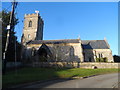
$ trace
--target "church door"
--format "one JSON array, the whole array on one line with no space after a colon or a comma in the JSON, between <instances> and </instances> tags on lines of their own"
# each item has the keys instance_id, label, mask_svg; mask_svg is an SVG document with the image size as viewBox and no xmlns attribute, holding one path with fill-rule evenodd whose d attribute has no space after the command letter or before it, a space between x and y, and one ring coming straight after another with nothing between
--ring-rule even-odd
<instances>
[{"instance_id":1,"label":"church door","mask_svg":"<svg viewBox=\"0 0 120 90\"><path fill-rule=\"evenodd\" d=\"M40 61L43 62L47 62L47 51L43 48L41 48L38 53L39 55Z\"/></svg>"}]
</instances>

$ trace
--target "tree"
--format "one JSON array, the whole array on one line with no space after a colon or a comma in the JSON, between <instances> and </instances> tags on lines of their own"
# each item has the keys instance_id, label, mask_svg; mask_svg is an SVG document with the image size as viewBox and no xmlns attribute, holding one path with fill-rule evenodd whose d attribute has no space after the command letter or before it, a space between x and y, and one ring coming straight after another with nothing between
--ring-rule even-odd
<instances>
[{"instance_id":1,"label":"tree","mask_svg":"<svg viewBox=\"0 0 120 90\"><path fill-rule=\"evenodd\" d=\"M16 24L17 26L18 20L15 16L14 14L13 20L14 20L11 25L12 27L11 31L10 29L10 34L9 41L7 49L6 56L5 60L3 60L3 66L2 64L3 68L2 67L3 74L5 74L6 68L6 63L8 62L12 62L10 61L14 62L13 61L15 62L15 44L16 46L16 52L17 50L16 55L16 59L17 61L20 60L21 49L21 45L17 40L17 36L16 38L14 30ZM5 48L7 36L7 30L8 32L7 28L7 25L9 25L9 23L11 12L8 12L4 10L2 12L2 57L3 55L4 50L5 52Z\"/></svg>"},{"instance_id":2,"label":"tree","mask_svg":"<svg viewBox=\"0 0 120 90\"><path fill-rule=\"evenodd\" d=\"M2 18L2 12L0 12L0 18Z\"/></svg>"},{"instance_id":3,"label":"tree","mask_svg":"<svg viewBox=\"0 0 120 90\"><path fill-rule=\"evenodd\" d=\"M11 12L8 12L4 10L2 12L2 52L6 51L5 50L5 47L7 35L7 25L9 24L10 16ZM17 36L16 38L15 33L12 29L10 32L9 42L10 41L8 45L8 49L6 55L6 59L7 61L11 61L14 60L14 56L15 58L14 54L15 55L14 53L15 49L14 45L15 47L15 43L17 40ZM18 22L18 20L17 17L16 19L14 15L14 23L12 24L13 26L13 30L15 26Z\"/></svg>"},{"instance_id":4,"label":"tree","mask_svg":"<svg viewBox=\"0 0 120 90\"><path fill-rule=\"evenodd\" d=\"M114 58L114 62L120 62L120 56L116 55L114 55L113 58Z\"/></svg>"}]
</instances>

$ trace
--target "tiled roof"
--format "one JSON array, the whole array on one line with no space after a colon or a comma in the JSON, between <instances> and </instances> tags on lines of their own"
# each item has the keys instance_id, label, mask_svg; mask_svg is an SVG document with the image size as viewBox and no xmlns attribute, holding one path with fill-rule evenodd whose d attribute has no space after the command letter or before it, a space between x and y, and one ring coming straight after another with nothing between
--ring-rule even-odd
<instances>
[{"instance_id":1,"label":"tiled roof","mask_svg":"<svg viewBox=\"0 0 120 90\"><path fill-rule=\"evenodd\" d=\"M64 39L62 40L38 40L30 41L26 44L43 44L41 43L49 44L53 44L66 43L79 43L79 39Z\"/></svg>"},{"instance_id":2,"label":"tiled roof","mask_svg":"<svg viewBox=\"0 0 120 90\"><path fill-rule=\"evenodd\" d=\"M109 46L105 40L82 40L82 45L83 49L109 49Z\"/></svg>"},{"instance_id":3,"label":"tiled roof","mask_svg":"<svg viewBox=\"0 0 120 90\"><path fill-rule=\"evenodd\" d=\"M80 40L82 41L82 45L83 49L109 49L109 47L108 43L104 40ZM79 40L81 39L65 39L61 40L35 40L27 42L27 44L44 44L42 43L47 44L54 44L67 43L79 43Z\"/></svg>"}]
</instances>

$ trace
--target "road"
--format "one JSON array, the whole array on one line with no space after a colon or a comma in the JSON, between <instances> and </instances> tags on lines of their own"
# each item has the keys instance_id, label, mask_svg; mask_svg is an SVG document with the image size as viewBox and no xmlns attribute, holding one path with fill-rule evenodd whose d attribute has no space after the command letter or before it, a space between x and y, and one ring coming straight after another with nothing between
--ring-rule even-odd
<instances>
[{"instance_id":1,"label":"road","mask_svg":"<svg viewBox=\"0 0 120 90\"><path fill-rule=\"evenodd\" d=\"M118 79L118 75L120 75L120 72L119 74L117 73L112 73L114 74L109 74L99 75L87 78L79 79L73 79L69 80L71 79L67 80L69 79L64 80L66 79L56 80L50 81L38 84L27 86L23 88L118 88L118 83L119 83Z\"/></svg>"}]
</instances>

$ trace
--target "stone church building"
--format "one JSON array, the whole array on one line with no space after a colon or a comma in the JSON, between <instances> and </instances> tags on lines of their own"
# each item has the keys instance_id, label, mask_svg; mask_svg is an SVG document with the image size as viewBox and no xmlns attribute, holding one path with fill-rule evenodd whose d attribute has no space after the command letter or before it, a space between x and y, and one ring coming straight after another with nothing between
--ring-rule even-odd
<instances>
[{"instance_id":1,"label":"stone church building","mask_svg":"<svg viewBox=\"0 0 120 90\"><path fill-rule=\"evenodd\" d=\"M33 14L25 14L24 21L23 35L22 36L21 42L23 46L22 51L22 59L25 61L32 62L30 61L39 62L55 62L53 61L62 62L95 62L100 58L105 58L109 61L107 62L113 62L112 52L108 43L106 39L102 40L90 40L72 39L54 40L43 40L43 30L44 22L39 13L35 13Z\"/></svg>"}]
</instances>

